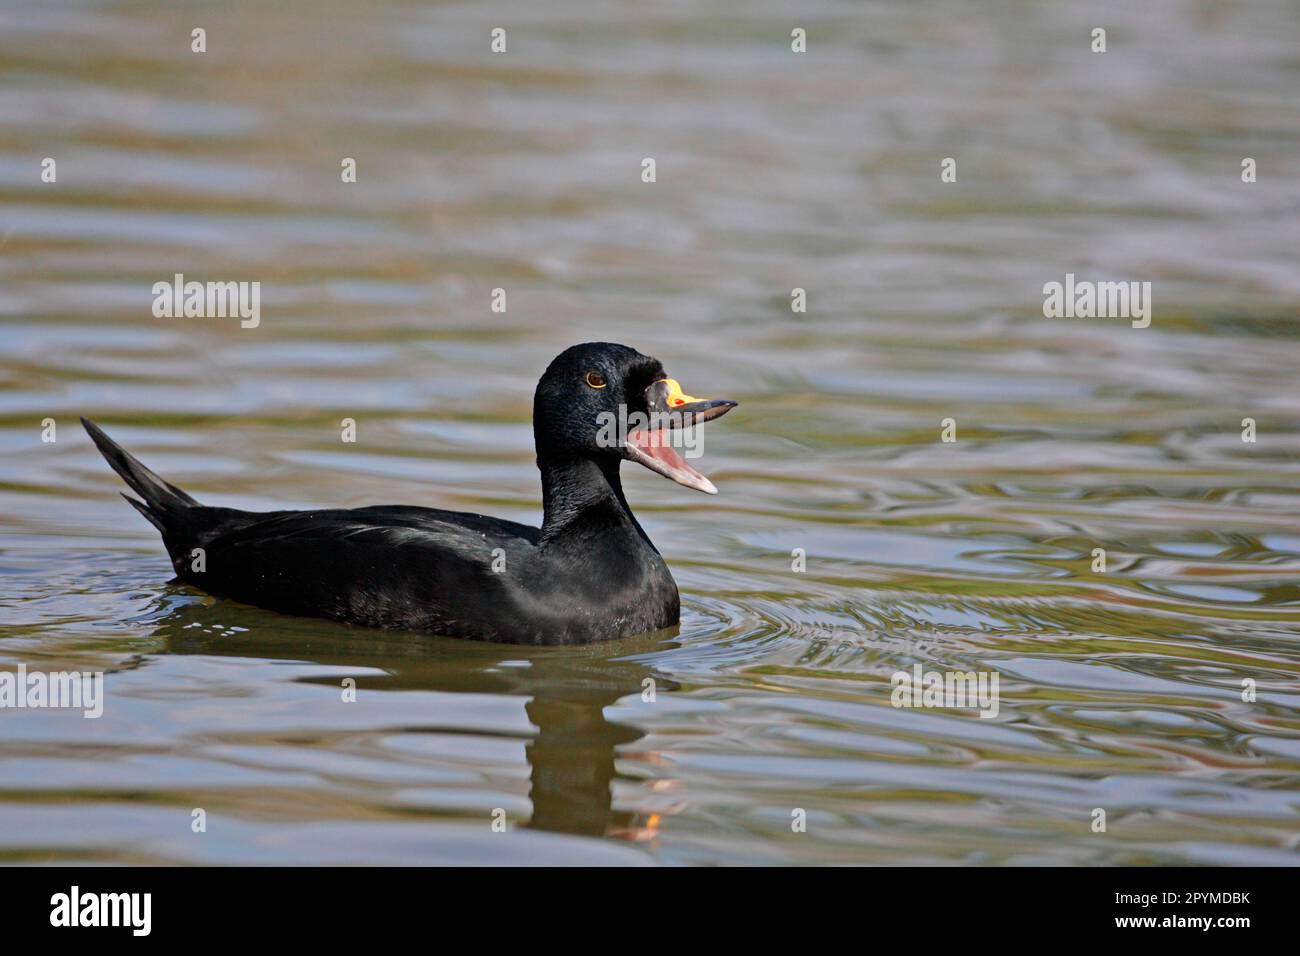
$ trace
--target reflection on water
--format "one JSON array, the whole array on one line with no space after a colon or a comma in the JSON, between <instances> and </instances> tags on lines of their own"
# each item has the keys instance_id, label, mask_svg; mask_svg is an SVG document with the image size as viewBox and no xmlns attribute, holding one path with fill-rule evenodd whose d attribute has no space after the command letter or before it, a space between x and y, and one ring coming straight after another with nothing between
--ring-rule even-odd
<instances>
[{"instance_id":1,"label":"reflection on water","mask_svg":"<svg viewBox=\"0 0 1300 956\"><path fill-rule=\"evenodd\" d=\"M339 674L361 669L355 681L359 690L432 692L448 695L486 695L516 699L523 706L511 709L526 715L527 726L512 727L507 739L527 742L523 751L529 771L529 826L542 830L598 836L635 826L632 814L611 811L611 783L615 775L615 747L633 742L642 736L635 728L607 720L605 710L627 694L641 695L645 679L660 683L648 666L613 656L607 646L590 653L549 653L528 648L512 649L512 659L504 659L503 648L473 645L467 650L464 642L408 635L398 637L312 623L310 661ZM262 638L265 628L249 627L247 641L212 640L204 632L211 613L199 606L185 602L158 619L154 636L168 653L228 656L243 659L298 661L304 657L303 632L272 631ZM425 734L437 740L431 747L460 745L450 734L473 739L475 728L447 728L435 726L403 727L406 734ZM335 676L310 676L301 680L333 688L342 686ZM425 743L406 743L402 748L425 752ZM639 639L648 648L660 646L652 639ZM453 708L465 698L445 698ZM266 621L266 615L253 611L250 616ZM621 642L624 654L633 642ZM472 742L464 751L474 753Z\"/></svg>"},{"instance_id":2,"label":"reflection on water","mask_svg":"<svg viewBox=\"0 0 1300 956\"><path fill-rule=\"evenodd\" d=\"M1300 401L1297 394L1300 219L1299 11L1284 0L1071 5L863 3L773 4L295 4L234 0L197 9L142 0L19 2L0 13L0 665L107 670L105 715L0 710L0 859L123 862L1007 863L1293 863L1300 841ZM678 578L685 606L680 630L582 650L499 647L284 618L175 587L154 532L116 496L120 486L74 423L82 413L206 503L255 508L405 502L539 520L528 411L534 382L551 354L591 338L625 342L658 356L681 382L743 402L708 434L702 466L722 492L706 500L647 473L626 475L629 498ZM189 278L262 282L262 324L152 317L152 284L179 271ZM1000 714L890 707L891 674L910 667L998 672ZM1042 317L1042 286L1064 278L1152 282L1153 323ZM488 53L489 29L508 29L508 55ZM1108 53L1087 51L1096 24L1108 26ZM808 54L788 52L794 25L808 29ZM193 26L208 29L208 54L189 52ZM958 182L939 183L940 159L957 158ZM358 443L339 442L341 418L358 421ZM1258 161L1259 182L1240 182L1242 157ZM39 181L42 158L57 159L57 183ZM339 181L342 158L357 159L357 183ZM658 182L639 181L645 156L657 158ZM790 312L793 288L807 289L808 312ZM508 290L508 312L490 311L493 288ZM951 416L959 441L937 440Z\"/></svg>"}]
</instances>

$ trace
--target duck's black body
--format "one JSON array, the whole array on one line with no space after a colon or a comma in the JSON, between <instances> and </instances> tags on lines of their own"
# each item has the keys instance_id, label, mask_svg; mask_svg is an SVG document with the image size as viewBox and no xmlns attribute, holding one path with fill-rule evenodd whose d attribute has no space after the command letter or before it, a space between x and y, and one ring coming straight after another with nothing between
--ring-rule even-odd
<instances>
[{"instance_id":1,"label":"duck's black body","mask_svg":"<svg viewBox=\"0 0 1300 956\"><path fill-rule=\"evenodd\" d=\"M642 449L603 448L595 443L595 414L617 400L632 405L664 392L665 377L658 362L623 346L598 343L571 348L556 359L539 384L534 407L534 427L543 486L544 521L541 529L476 514L403 506L257 513L203 506L144 467L91 423L82 419L100 451L144 502L127 499L160 530L179 580L213 593L279 612L325 617L349 623L511 643L578 644L643 633L677 624L679 593L668 568L631 513L618 476L623 457L647 458ZM713 486L687 466L652 450L649 466L684 483L710 491ZM696 420L717 416L735 404L691 401L678 407L693 409ZM595 388L585 378L592 368L606 384Z\"/></svg>"},{"instance_id":2,"label":"duck's black body","mask_svg":"<svg viewBox=\"0 0 1300 956\"><path fill-rule=\"evenodd\" d=\"M350 623L512 643L583 643L659 629L678 623L679 593L664 561L617 501L588 508L557 535L544 540L541 529L480 515L404 506L382 506L343 510L254 513L192 505L161 529L178 578L203 590L283 613L325 617ZM203 549L202 563L196 565L193 549Z\"/></svg>"}]
</instances>

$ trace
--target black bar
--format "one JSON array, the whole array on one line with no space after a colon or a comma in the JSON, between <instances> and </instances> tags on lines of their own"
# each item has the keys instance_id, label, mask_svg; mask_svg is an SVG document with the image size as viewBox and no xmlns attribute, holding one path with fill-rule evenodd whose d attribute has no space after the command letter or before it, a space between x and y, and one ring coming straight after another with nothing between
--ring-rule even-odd
<instances>
[{"instance_id":1,"label":"black bar","mask_svg":"<svg viewBox=\"0 0 1300 956\"><path fill-rule=\"evenodd\" d=\"M374 868L338 869L278 868L0 868L6 942L78 938L78 942L138 939L132 927L51 926L57 898L76 886L84 910L87 895L149 893L149 939L210 943L259 941L282 935L298 943L342 944L349 926L358 932L414 933L434 946L454 945L447 933L523 934L541 942L561 930L573 940L584 938L601 924L629 939L661 939L661 928L701 923L725 940L763 934L776 923L820 937L831 928L853 926L865 943L898 933L989 943L1032 932L1021 940L1068 942L1097 939L1182 940L1197 936L1227 946L1288 928L1296 873L1286 869L948 869L784 868L593 870ZM122 910L121 922L142 924L142 911ZM1132 919L1154 921L1149 925L1118 925ZM1208 929L1185 921L1211 919ZM1244 925L1222 925L1219 921L1245 919Z\"/></svg>"}]
</instances>

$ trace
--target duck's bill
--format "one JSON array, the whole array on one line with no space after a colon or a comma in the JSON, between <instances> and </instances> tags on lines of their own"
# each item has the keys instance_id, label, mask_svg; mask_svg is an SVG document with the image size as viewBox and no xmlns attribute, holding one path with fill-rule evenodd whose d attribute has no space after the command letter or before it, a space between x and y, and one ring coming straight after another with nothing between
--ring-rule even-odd
<instances>
[{"instance_id":1,"label":"duck's bill","mask_svg":"<svg viewBox=\"0 0 1300 956\"><path fill-rule=\"evenodd\" d=\"M666 378L654 383L647 388L644 394L646 405L652 419L658 419L671 428L691 427L721 416L739 403L731 400L704 400L685 394L676 379Z\"/></svg>"},{"instance_id":2,"label":"duck's bill","mask_svg":"<svg viewBox=\"0 0 1300 956\"><path fill-rule=\"evenodd\" d=\"M646 391L646 405L650 412L649 426L631 430L627 433L625 452L628 458L684 486L709 494L717 494L717 489L711 481L688 464L674 445L673 432L694 426L721 416L739 403L729 400L701 400L685 394L675 379L663 379L651 385Z\"/></svg>"}]
</instances>

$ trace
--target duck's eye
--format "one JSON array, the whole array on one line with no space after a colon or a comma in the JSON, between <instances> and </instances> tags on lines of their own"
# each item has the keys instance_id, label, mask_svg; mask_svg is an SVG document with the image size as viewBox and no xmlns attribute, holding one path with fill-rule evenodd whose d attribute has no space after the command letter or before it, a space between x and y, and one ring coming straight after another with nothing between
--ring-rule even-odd
<instances>
[{"instance_id":1,"label":"duck's eye","mask_svg":"<svg viewBox=\"0 0 1300 956\"><path fill-rule=\"evenodd\" d=\"M590 387L599 389L607 386L607 381L600 373L593 371L589 371L586 375L586 382Z\"/></svg>"}]
</instances>

